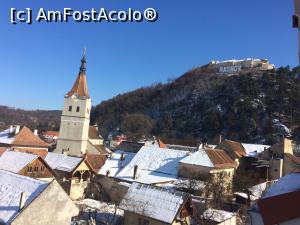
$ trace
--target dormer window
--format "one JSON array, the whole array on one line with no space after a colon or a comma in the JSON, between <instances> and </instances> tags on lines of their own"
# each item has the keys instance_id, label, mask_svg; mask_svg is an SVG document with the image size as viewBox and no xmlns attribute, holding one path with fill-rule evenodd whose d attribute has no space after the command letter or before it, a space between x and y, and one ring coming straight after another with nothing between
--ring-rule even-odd
<instances>
[{"instance_id":1,"label":"dormer window","mask_svg":"<svg viewBox=\"0 0 300 225\"><path fill-rule=\"evenodd\" d=\"M73 111L72 110L72 106L69 106L69 112Z\"/></svg>"},{"instance_id":2,"label":"dormer window","mask_svg":"<svg viewBox=\"0 0 300 225\"><path fill-rule=\"evenodd\" d=\"M76 112L79 112L80 111L80 107L78 106L77 105Z\"/></svg>"}]
</instances>

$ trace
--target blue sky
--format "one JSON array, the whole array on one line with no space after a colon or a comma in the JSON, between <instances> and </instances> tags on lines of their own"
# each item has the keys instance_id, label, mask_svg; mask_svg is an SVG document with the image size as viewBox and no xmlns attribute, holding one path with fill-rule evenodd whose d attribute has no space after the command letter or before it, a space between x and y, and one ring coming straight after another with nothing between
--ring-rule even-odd
<instances>
[{"instance_id":1,"label":"blue sky","mask_svg":"<svg viewBox=\"0 0 300 225\"><path fill-rule=\"evenodd\" d=\"M169 78L175 78L193 67L204 64L214 59L219 60L250 57L259 58L267 58L277 66L297 66L297 30L291 28L291 17L293 13L293 0L253 0L249 1L233 0L104 0L29 0L25 1L15 0L2 0L0 6L0 31L1 49L0 53L1 81L0 105L7 105L20 108L31 109L61 109L63 104L63 96L71 87L77 75L83 48L87 47L87 73L90 92L95 105L118 94L126 92L142 86L147 86L157 82L165 82ZM10 8L22 9L27 7L32 8L34 12L42 7L48 10L60 10L65 7L69 7L75 10L89 10L93 8L97 9L102 7L119 10L131 8L139 10L143 10L149 7L155 8L159 14L159 19L154 23L143 22L139 23L40 23L11 25L10 20Z\"/></svg>"}]
</instances>

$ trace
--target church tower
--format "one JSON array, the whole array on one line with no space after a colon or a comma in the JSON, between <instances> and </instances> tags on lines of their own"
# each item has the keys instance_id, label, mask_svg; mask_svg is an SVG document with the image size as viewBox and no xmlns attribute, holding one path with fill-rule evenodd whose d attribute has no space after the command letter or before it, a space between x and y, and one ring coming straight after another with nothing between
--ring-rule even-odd
<instances>
[{"instance_id":1,"label":"church tower","mask_svg":"<svg viewBox=\"0 0 300 225\"><path fill-rule=\"evenodd\" d=\"M89 126L90 120L90 113L92 105L88 90L86 78L86 62L85 51L81 63L80 70L76 80L71 90L65 95L64 102L64 106L61 118L59 137L57 141L57 146L55 152L60 153L66 154L74 156L81 156L86 153L88 145Z\"/></svg>"}]
</instances>

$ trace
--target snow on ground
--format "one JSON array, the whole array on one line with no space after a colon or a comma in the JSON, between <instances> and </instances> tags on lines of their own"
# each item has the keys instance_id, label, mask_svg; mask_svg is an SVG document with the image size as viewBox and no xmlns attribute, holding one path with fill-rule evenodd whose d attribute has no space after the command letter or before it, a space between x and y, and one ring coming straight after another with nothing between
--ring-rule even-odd
<instances>
[{"instance_id":1,"label":"snow on ground","mask_svg":"<svg viewBox=\"0 0 300 225\"><path fill-rule=\"evenodd\" d=\"M169 182L177 179L177 173L180 160L187 156L190 152L163 148L148 147L144 146L140 150L126 167L117 174L116 178L130 181L134 181L143 183L148 184L154 184L158 183ZM133 180L134 168L137 164L138 168L137 173L137 178Z\"/></svg>"},{"instance_id":2,"label":"snow on ground","mask_svg":"<svg viewBox=\"0 0 300 225\"><path fill-rule=\"evenodd\" d=\"M78 206L82 213L81 220L87 220L91 218L91 217L95 219L97 223L97 224L101 221L106 221L110 222L111 225L114 225L118 223L118 222L122 217L124 213L124 211L120 209L116 208L114 204L99 201L92 199L85 199L78 201L74 201L74 203Z\"/></svg>"},{"instance_id":3,"label":"snow on ground","mask_svg":"<svg viewBox=\"0 0 300 225\"><path fill-rule=\"evenodd\" d=\"M9 224L12 220L18 213L20 209L19 206L20 201L21 193L24 192L26 201L25 203L25 207L30 204L33 200L35 198L47 187L49 183L42 181L23 176L12 173L4 170L0 170L0 223L4 221L4 224Z\"/></svg>"},{"instance_id":4,"label":"snow on ground","mask_svg":"<svg viewBox=\"0 0 300 225\"><path fill-rule=\"evenodd\" d=\"M17 173L38 157L39 156L31 154L20 152L16 152L7 150L7 151L4 152L0 158L0 169L12 172Z\"/></svg>"},{"instance_id":5,"label":"snow on ground","mask_svg":"<svg viewBox=\"0 0 300 225\"><path fill-rule=\"evenodd\" d=\"M106 175L107 171L109 171L109 177L115 177L123 168L127 166L136 154L137 153L134 153L126 152L118 150L113 153L112 152L111 158L108 158L102 168L100 169L99 174L104 175ZM123 155L124 159L122 162L121 158L123 152Z\"/></svg>"},{"instance_id":6,"label":"snow on ground","mask_svg":"<svg viewBox=\"0 0 300 225\"><path fill-rule=\"evenodd\" d=\"M53 170L59 170L69 172L73 171L73 170L82 160L82 158L77 157L73 157L62 154L52 153L54 152L49 152L46 157L45 160Z\"/></svg>"},{"instance_id":7,"label":"snow on ground","mask_svg":"<svg viewBox=\"0 0 300 225\"><path fill-rule=\"evenodd\" d=\"M222 210L213 209L209 208L203 213L203 217L208 220L213 221L220 223L229 219L235 216L235 213L230 212Z\"/></svg>"}]
</instances>

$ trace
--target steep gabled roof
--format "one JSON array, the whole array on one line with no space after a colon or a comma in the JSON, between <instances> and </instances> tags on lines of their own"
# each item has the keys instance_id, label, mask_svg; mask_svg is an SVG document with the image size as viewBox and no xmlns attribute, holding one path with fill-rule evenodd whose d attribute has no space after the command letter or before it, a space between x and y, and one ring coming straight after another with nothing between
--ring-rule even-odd
<instances>
[{"instance_id":1,"label":"steep gabled roof","mask_svg":"<svg viewBox=\"0 0 300 225\"><path fill-rule=\"evenodd\" d=\"M0 147L0 158L2 154L7 150L8 150L8 147Z\"/></svg>"},{"instance_id":2,"label":"steep gabled roof","mask_svg":"<svg viewBox=\"0 0 300 225\"><path fill-rule=\"evenodd\" d=\"M199 150L193 153L180 161L180 163L202 166L212 168L217 168L221 169L230 168L234 168L237 166L235 162L227 155L225 151L217 149L199 149Z\"/></svg>"},{"instance_id":3,"label":"steep gabled roof","mask_svg":"<svg viewBox=\"0 0 300 225\"><path fill-rule=\"evenodd\" d=\"M89 126L89 136L88 134L90 140L91 139L101 139L99 134L98 132L98 128L95 126Z\"/></svg>"},{"instance_id":4,"label":"steep gabled roof","mask_svg":"<svg viewBox=\"0 0 300 225\"><path fill-rule=\"evenodd\" d=\"M36 155L19 152L11 151L8 150L4 152L0 158L0 169L12 172L17 173L19 172L29 164L38 158L38 156Z\"/></svg>"},{"instance_id":5,"label":"steep gabled roof","mask_svg":"<svg viewBox=\"0 0 300 225\"><path fill-rule=\"evenodd\" d=\"M75 95L78 97L85 99L86 98L90 98L87 85L86 76L86 62L85 55L84 55L81 61L81 65L79 73L75 82L72 88L66 95L68 97Z\"/></svg>"},{"instance_id":6,"label":"steep gabled roof","mask_svg":"<svg viewBox=\"0 0 300 225\"><path fill-rule=\"evenodd\" d=\"M0 222L4 222L4 224L10 224L14 219L20 212L19 204L21 195L22 192L26 194L25 199L26 197L25 207L31 204L32 201L38 196L48 187L49 183L42 181L23 176L11 172L0 170L0 203L1 207L0 214Z\"/></svg>"},{"instance_id":7,"label":"steep gabled roof","mask_svg":"<svg viewBox=\"0 0 300 225\"><path fill-rule=\"evenodd\" d=\"M43 147L48 148L49 146L49 144L48 144L42 140L37 136L28 128L25 125L21 130L15 137L15 138L11 144L13 146L22 146L39 147Z\"/></svg>"},{"instance_id":8,"label":"steep gabled roof","mask_svg":"<svg viewBox=\"0 0 300 225\"><path fill-rule=\"evenodd\" d=\"M149 146L151 147L144 146L134 157L127 166L122 169L117 175L116 178L129 181L134 181L147 184L153 184L164 183L173 181L177 179L177 174L179 165L179 161L187 156L188 152L184 151L180 151L171 149L163 149L156 146ZM138 166L137 178L133 180L134 168L136 166Z\"/></svg>"},{"instance_id":9,"label":"steep gabled roof","mask_svg":"<svg viewBox=\"0 0 300 225\"><path fill-rule=\"evenodd\" d=\"M210 159L214 165L215 168L222 168L220 169L227 168L235 168L237 165L228 155L224 150L214 149L207 149L205 150Z\"/></svg>"},{"instance_id":10,"label":"steep gabled roof","mask_svg":"<svg viewBox=\"0 0 300 225\"><path fill-rule=\"evenodd\" d=\"M105 162L107 158L105 155L95 154L87 154L86 156L86 160L90 165L95 173L98 174L98 173L105 163Z\"/></svg>"},{"instance_id":11,"label":"steep gabled roof","mask_svg":"<svg viewBox=\"0 0 300 225\"><path fill-rule=\"evenodd\" d=\"M133 183L130 187L127 193L123 199L120 204L120 208L124 210L128 211L150 218L170 224L174 221L177 216L183 205L188 199L189 196L186 193L173 190L168 190L158 187L136 183Z\"/></svg>"},{"instance_id":12,"label":"steep gabled roof","mask_svg":"<svg viewBox=\"0 0 300 225\"><path fill-rule=\"evenodd\" d=\"M227 140L227 139L223 141L215 148L225 150L226 152L232 159L239 158L246 156L247 156L247 154L242 144L241 143L229 140Z\"/></svg>"},{"instance_id":13,"label":"steep gabled roof","mask_svg":"<svg viewBox=\"0 0 300 225\"><path fill-rule=\"evenodd\" d=\"M32 154L37 155L43 159L45 159L46 155L47 157L48 152L49 151L41 149L29 148L30 147L26 148L22 147L23 148L13 147L15 148L11 148L16 152L20 152Z\"/></svg>"},{"instance_id":14,"label":"steep gabled roof","mask_svg":"<svg viewBox=\"0 0 300 225\"><path fill-rule=\"evenodd\" d=\"M54 170L59 170L67 172L71 172L74 171L77 166L82 162L83 158L75 157L68 156L63 154L60 154L49 152L46 157L45 160L48 165Z\"/></svg>"},{"instance_id":15,"label":"steep gabled roof","mask_svg":"<svg viewBox=\"0 0 300 225\"><path fill-rule=\"evenodd\" d=\"M180 163L184 163L186 164L202 166L212 168L215 166L204 149L199 149L199 150L189 155L181 160Z\"/></svg>"}]
</instances>

